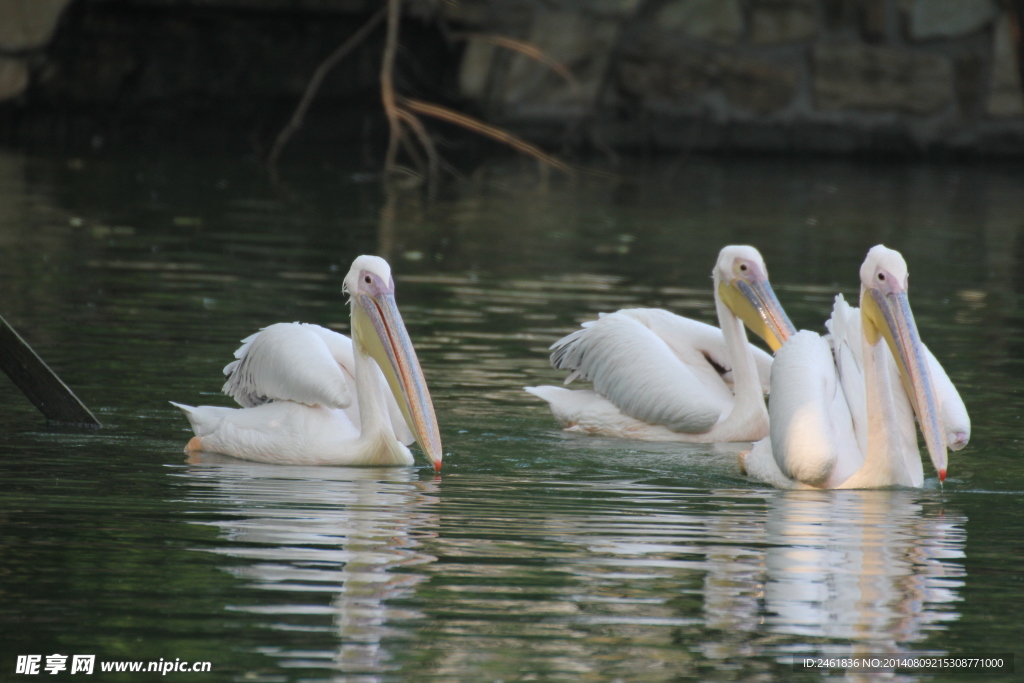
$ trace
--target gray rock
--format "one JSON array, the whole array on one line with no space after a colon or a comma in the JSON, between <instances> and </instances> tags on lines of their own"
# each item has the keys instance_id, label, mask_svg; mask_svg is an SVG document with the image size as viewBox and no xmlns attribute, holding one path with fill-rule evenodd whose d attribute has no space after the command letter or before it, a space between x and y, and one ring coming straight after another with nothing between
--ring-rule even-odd
<instances>
[{"instance_id":1,"label":"gray rock","mask_svg":"<svg viewBox=\"0 0 1024 683\"><path fill-rule=\"evenodd\" d=\"M662 46L662 50L650 50L646 53L629 55L618 65L617 82L620 93L648 109L660 109L698 111L720 92L730 106L758 114L772 113L788 106L795 96L799 78L795 69L752 58L676 46L669 50Z\"/></svg>"},{"instance_id":2,"label":"gray rock","mask_svg":"<svg viewBox=\"0 0 1024 683\"><path fill-rule=\"evenodd\" d=\"M1005 14L999 18L994 35L991 78L986 106L987 111L991 116L1003 117L1020 116L1024 115L1024 96L1022 90L1020 68L1013 36L1013 28L1009 16Z\"/></svg>"},{"instance_id":3,"label":"gray rock","mask_svg":"<svg viewBox=\"0 0 1024 683\"><path fill-rule=\"evenodd\" d=\"M751 9L751 41L756 44L775 44L805 40L814 37L818 30L817 7L816 0L754 0Z\"/></svg>"},{"instance_id":4,"label":"gray rock","mask_svg":"<svg viewBox=\"0 0 1024 683\"><path fill-rule=\"evenodd\" d=\"M917 40L960 36L979 30L993 20L997 14L997 8L994 0L914 0L909 9L909 30L911 37Z\"/></svg>"},{"instance_id":5,"label":"gray rock","mask_svg":"<svg viewBox=\"0 0 1024 683\"><path fill-rule=\"evenodd\" d=\"M617 65L616 79L619 91L628 98L649 109L687 107L692 106L698 97L717 83L720 75L719 62L712 53L686 48L678 48L671 51L655 51L626 55Z\"/></svg>"},{"instance_id":6,"label":"gray rock","mask_svg":"<svg viewBox=\"0 0 1024 683\"><path fill-rule=\"evenodd\" d=\"M981 51L969 50L956 55L954 59L954 79L957 104L961 114L966 117L976 117L985 104L987 81L985 77L987 60Z\"/></svg>"},{"instance_id":7,"label":"gray rock","mask_svg":"<svg viewBox=\"0 0 1024 683\"><path fill-rule=\"evenodd\" d=\"M69 0L0 0L0 51L15 52L35 49L45 46L51 39L59 19Z\"/></svg>"},{"instance_id":8,"label":"gray rock","mask_svg":"<svg viewBox=\"0 0 1024 683\"><path fill-rule=\"evenodd\" d=\"M655 16L655 23L663 30L681 33L689 37L716 43L731 44L737 42L743 31L743 16L738 0L675 0L664 5Z\"/></svg>"},{"instance_id":9,"label":"gray rock","mask_svg":"<svg viewBox=\"0 0 1024 683\"><path fill-rule=\"evenodd\" d=\"M510 64L504 89L504 99L507 104L551 104L586 107L594 101L607 68L609 57L619 31L619 23L612 20L595 18L567 12L545 12L537 14L528 40L546 55L568 68L574 77L575 84L570 83L546 66L521 54L515 55Z\"/></svg>"},{"instance_id":10,"label":"gray rock","mask_svg":"<svg viewBox=\"0 0 1024 683\"><path fill-rule=\"evenodd\" d=\"M380 0L127 0L128 4L160 6L191 6L263 11L300 10L305 11L343 13L357 13L362 14L373 11L380 6ZM430 0L409 0L405 10L420 13L427 4L440 4ZM85 0L93 3L101 0Z\"/></svg>"},{"instance_id":11,"label":"gray rock","mask_svg":"<svg viewBox=\"0 0 1024 683\"><path fill-rule=\"evenodd\" d=\"M516 109L521 113L554 108L562 113L580 112L590 107L597 95L607 69L609 57L619 32L619 22L605 17L565 12L542 11L536 14L524 42L570 71L572 78L568 80L544 63L518 52L512 52L505 69L493 67L501 49L480 40L473 40L468 47L460 69L460 88L463 95L480 100L490 95L506 109Z\"/></svg>"},{"instance_id":12,"label":"gray rock","mask_svg":"<svg viewBox=\"0 0 1024 683\"><path fill-rule=\"evenodd\" d=\"M473 37L469 40L460 65L459 78L459 90L462 95L471 99L479 101L484 99L489 80L496 47L491 43L480 38Z\"/></svg>"},{"instance_id":13,"label":"gray rock","mask_svg":"<svg viewBox=\"0 0 1024 683\"><path fill-rule=\"evenodd\" d=\"M818 44L813 51L813 92L816 106L821 109L850 109L893 110L917 114L933 113L948 105L953 100L953 68L950 60L942 56L857 44Z\"/></svg>"},{"instance_id":14,"label":"gray rock","mask_svg":"<svg viewBox=\"0 0 1024 683\"><path fill-rule=\"evenodd\" d=\"M580 3L576 0L568 0L561 3L562 10L584 10L591 13L612 17L625 18L632 16L641 4L643 0L589 0L584 3Z\"/></svg>"},{"instance_id":15,"label":"gray rock","mask_svg":"<svg viewBox=\"0 0 1024 683\"><path fill-rule=\"evenodd\" d=\"M886 36L888 21L888 9L887 0L861 0L860 15L861 30L864 38L870 42L883 42Z\"/></svg>"},{"instance_id":16,"label":"gray rock","mask_svg":"<svg viewBox=\"0 0 1024 683\"><path fill-rule=\"evenodd\" d=\"M720 59L722 89L729 103L744 110L763 115L780 110L788 106L796 94L798 83L798 75L795 69L787 68L754 60L732 57Z\"/></svg>"},{"instance_id":17,"label":"gray rock","mask_svg":"<svg viewBox=\"0 0 1024 683\"><path fill-rule=\"evenodd\" d=\"M0 102L15 98L25 91L29 83L29 71L24 60L14 58L0 57Z\"/></svg>"}]
</instances>

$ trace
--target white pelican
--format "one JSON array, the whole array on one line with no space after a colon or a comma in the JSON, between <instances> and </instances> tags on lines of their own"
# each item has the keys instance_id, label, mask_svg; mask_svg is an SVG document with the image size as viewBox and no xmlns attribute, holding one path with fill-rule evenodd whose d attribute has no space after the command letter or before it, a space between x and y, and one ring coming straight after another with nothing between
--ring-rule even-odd
<instances>
[{"instance_id":1,"label":"white pelican","mask_svg":"<svg viewBox=\"0 0 1024 683\"><path fill-rule=\"evenodd\" d=\"M174 404L186 414L196 435L184 450L214 452L262 462L298 465L410 465L414 460L407 446L415 439L436 470L441 470L442 454L439 432L428 389L415 352L394 299L394 284L388 262L376 256L358 256L344 280L344 290L350 294L352 339L315 325L292 323L274 324L247 338L224 371L228 378L222 390L237 400L243 409Z\"/></svg>"},{"instance_id":2,"label":"white pelican","mask_svg":"<svg viewBox=\"0 0 1024 683\"><path fill-rule=\"evenodd\" d=\"M838 296L829 323L831 339L804 330L794 334L777 353L771 372L770 435L741 457L741 468L749 475L782 488L871 488L895 485L918 487L923 485L923 472L914 419L916 414L931 459L941 482L946 478L947 446L957 451L969 441L970 421L962 401L943 369L921 341L907 297L908 275L902 255L879 244L870 250L860 270L861 290L859 312Z\"/></svg>"},{"instance_id":3,"label":"white pelican","mask_svg":"<svg viewBox=\"0 0 1024 683\"><path fill-rule=\"evenodd\" d=\"M768 414L764 403L772 357L748 343L744 323L776 350L795 331L770 286L764 261L757 250L749 246L728 246L722 249L713 272L714 294L720 329L658 309L628 309L604 316L553 344L552 366L572 371L565 384L580 376L593 382L594 390L569 390L552 386L526 387L527 391L547 401L559 422L570 430L635 439L707 443L757 440L768 434Z\"/></svg>"}]
</instances>

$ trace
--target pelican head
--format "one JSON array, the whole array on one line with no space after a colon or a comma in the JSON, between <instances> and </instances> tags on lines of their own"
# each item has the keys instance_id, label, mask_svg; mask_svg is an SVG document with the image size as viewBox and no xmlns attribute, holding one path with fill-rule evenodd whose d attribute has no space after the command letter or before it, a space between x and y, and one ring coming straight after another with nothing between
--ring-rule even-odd
<instances>
[{"instance_id":1,"label":"pelican head","mask_svg":"<svg viewBox=\"0 0 1024 683\"><path fill-rule=\"evenodd\" d=\"M344 280L344 290L350 294L352 310L352 339L359 353L372 357L383 372L409 427L424 453L438 472L442 465L442 451L438 426L428 389L414 348L397 307L394 296L394 283L388 263L380 257L365 255L356 258Z\"/></svg>"},{"instance_id":2,"label":"pelican head","mask_svg":"<svg viewBox=\"0 0 1024 683\"><path fill-rule=\"evenodd\" d=\"M901 378L918 420L931 459L941 482L946 478L947 460L946 445L936 398L936 393L924 350L908 300L908 272L906 263L899 252L877 245L870 250L860 270L861 284L861 311L864 334L871 345L877 344L881 336L885 339L897 363Z\"/></svg>"},{"instance_id":3,"label":"pelican head","mask_svg":"<svg viewBox=\"0 0 1024 683\"><path fill-rule=\"evenodd\" d=\"M758 250L750 246L734 246L724 247L720 252L713 274L716 292L728 308L745 323L748 328L763 339L773 351L777 351L795 330L773 291L768 279L766 266Z\"/></svg>"}]
</instances>

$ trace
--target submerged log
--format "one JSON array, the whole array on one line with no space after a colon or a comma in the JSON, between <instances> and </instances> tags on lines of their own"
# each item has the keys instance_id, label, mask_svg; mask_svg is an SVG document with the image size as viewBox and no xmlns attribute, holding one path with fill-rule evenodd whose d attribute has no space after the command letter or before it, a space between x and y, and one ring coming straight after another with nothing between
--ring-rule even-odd
<instances>
[{"instance_id":1,"label":"submerged log","mask_svg":"<svg viewBox=\"0 0 1024 683\"><path fill-rule=\"evenodd\" d=\"M103 426L92 413L7 322L0 316L0 367L33 404L39 409L47 420L54 423L81 425L97 428Z\"/></svg>"}]
</instances>

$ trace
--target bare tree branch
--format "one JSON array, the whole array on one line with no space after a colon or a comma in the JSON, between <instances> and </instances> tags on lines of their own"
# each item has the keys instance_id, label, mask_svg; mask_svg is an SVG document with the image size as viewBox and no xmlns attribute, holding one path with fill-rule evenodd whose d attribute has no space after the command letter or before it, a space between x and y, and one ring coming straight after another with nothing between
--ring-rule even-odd
<instances>
[{"instance_id":1,"label":"bare tree branch","mask_svg":"<svg viewBox=\"0 0 1024 683\"><path fill-rule=\"evenodd\" d=\"M391 172L395 166L400 136L402 136L401 121L398 110L394 88L393 76L395 60L398 46L398 37L401 12L401 0L388 0L386 8L387 14L387 31L380 78L382 103L389 125L389 141L385 161L385 173Z\"/></svg>"},{"instance_id":2,"label":"bare tree branch","mask_svg":"<svg viewBox=\"0 0 1024 683\"><path fill-rule=\"evenodd\" d=\"M451 123L498 141L534 158L541 162L566 174L571 176L576 174L569 165L557 158L546 153L538 147L519 138L501 129L469 116L438 105L411 99L402 99L402 106L417 113Z\"/></svg>"},{"instance_id":3,"label":"bare tree branch","mask_svg":"<svg viewBox=\"0 0 1024 683\"><path fill-rule=\"evenodd\" d=\"M437 184L440 174L440 166L441 160L433 140L417 116L405 108L399 108L399 114L413 132L428 155L428 170L427 174L429 193L432 196L436 195Z\"/></svg>"}]
</instances>

